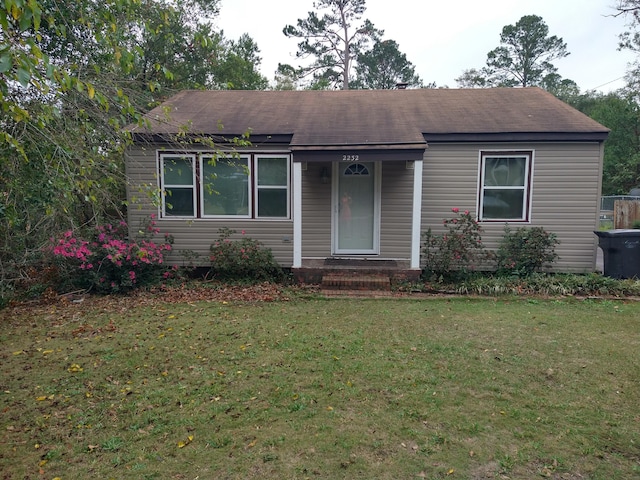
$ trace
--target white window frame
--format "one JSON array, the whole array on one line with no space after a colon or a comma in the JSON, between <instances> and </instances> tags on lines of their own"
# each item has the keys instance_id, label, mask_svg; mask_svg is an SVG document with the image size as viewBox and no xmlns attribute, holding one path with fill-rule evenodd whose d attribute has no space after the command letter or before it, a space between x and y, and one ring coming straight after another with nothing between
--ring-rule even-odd
<instances>
[{"instance_id":1,"label":"white window frame","mask_svg":"<svg viewBox=\"0 0 640 480\"><path fill-rule=\"evenodd\" d=\"M292 161L290 152L248 153L237 155L229 152L223 153L206 151L190 153L158 151L157 155L158 183L161 199L159 210L160 219L236 219L259 220L292 221L292 207L291 202L292 188ZM204 173L204 162L217 157L223 159L236 158L247 162L248 173L248 215L205 215L204 208L205 183L203 179ZM286 190L286 216L258 216L258 189L271 189ZM287 185L259 185L258 172L258 164L260 159L271 158L285 159L287 168ZM192 169L192 185L180 185L166 184L164 176L165 168L165 159L187 159L191 161ZM174 215L167 211L167 192L172 188L191 188L193 192L193 215Z\"/></svg>"},{"instance_id":2,"label":"white window frame","mask_svg":"<svg viewBox=\"0 0 640 480\"><path fill-rule=\"evenodd\" d=\"M479 171L478 182L478 197L477 210L478 220L482 222L499 222L530 223L531 219L531 207L532 203L531 199L533 188L533 169L535 153L533 150L489 150L485 151L480 151ZM486 158L525 158L524 186L510 186L506 185L498 186L484 186L486 162ZM521 210L522 215L518 218L483 218L483 210L485 191L494 189L507 190L523 190L523 202Z\"/></svg>"},{"instance_id":3,"label":"white window frame","mask_svg":"<svg viewBox=\"0 0 640 480\"><path fill-rule=\"evenodd\" d=\"M164 153L165 154L160 154L159 159L161 203L161 216L164 218L196 218L198 214L197 203L198 203L196 182L197 182L196 172L197 158L196 154ZM169 184L165 182L165 159L178 159L182 160L187 159L191 160L192 170L192 182L190 187L192 190L193 206L192 204L193 215L174 215L167 211L167 190L176 189L185 189L189 188L189 185L185 185Z\"/></svg>"},{"instance_id":4,"label":"white window frame","mask_svg":"<svg viewBox=\"0 0 640 480\"><path fill-rule=\"evenodd\" d=\"M255 193L255 214L254 218L267 219L291 219L291 162L290 155L286 154L255 154L253 160L253 176L254 184L253 189ZM273 159L271 158L284 159L286 162L287 172L286 185L259 185L259 170L258 165L261 159ZM259 216L259 196L258 194L260 190L270 190L286 190L286 216L279 216L275 217L271 216Z\"/></svg>"},{"instance_id":5,"label":"white window frame","mask_svg":"<svg viewBox=\"0 0 640 480\"><path fill-rule=\"evenodd\" d=\"M251 155L242 155L235 157L217 155L210 153L203 153L199 155L199 165L200 177L198 182L199 186L201 211L200 218L248 218L248 219L252 218L253 208L253 195L252 180ZM231 215L213 214L209 215L205 214L204 209L205 186L204 171L204 165L208 160L217 157L222 160L233 160L244 161L248 171L247 193L248 199L248 215Z\"/></svg>"}]
</instances>

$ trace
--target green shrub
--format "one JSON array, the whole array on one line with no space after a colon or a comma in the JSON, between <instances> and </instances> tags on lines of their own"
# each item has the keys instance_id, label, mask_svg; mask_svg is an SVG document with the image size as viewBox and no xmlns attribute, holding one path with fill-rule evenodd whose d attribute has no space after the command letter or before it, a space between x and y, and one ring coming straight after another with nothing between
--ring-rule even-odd
<instances>
[{"instance_id":1,"label":"green shrub","mask_svg":"<svg viewBox=\"0 0 640 480\"><path fill-rule=\"evenodd\" d=\"M503 276L488 274L474 276L452 285L450 290L459 294L471 294L497 296L504 295L543 295L560 296L569 295L592 296L610 296L617 297L636 296L640 294L640 281L634 280L618 280L595 273L581 275L571 274L556 274L534 273L526 277Z\"/></svg>"},{"instance_id":2,"label":"green shrub","mask_svg":"<svg viewBox=\"0 0 640 480\"><path fill-rule=\"evenodd\" d=\"M497 270L499 274L522 276L528 276L535 272L539 271L544 267L554 262L559 256L555 253L555 248L559 243L555 234L547 232L541 227L519 228L514 231L510 230L509 225L505 225L504 234L498 250L496 254Z\"/></svg>"},{"instance_id":3,"label":"green shrub","mask_svg":"<svg viewBox=\"0 0 640 480\"><path fill-rule=\"evenodd\" d=\"M457 207L451 210L458 216L442 220L446 231L440 235L434 234L430 228L423 233L422 252L426 263L425 272L429 274L444 277L464 277L475 268L479 261L483 260L486 255L481 237L482 228L468 210L461 213Z\"/></svg>"},{"instance_id":4,"label":"green shrub","mask_svg":"<svg viewBox=\"0 0 640 480\"><path fill-rule=\"evenodd\" d=\"M213 274L221 280L237 280L253 282L260 281L274 281L281 280L284 272L274 258L271 250L265 247L258 241L245 236L245 232L241 231L242 239L232 241L231 236L237 232L228 228L223 228L219 230L220 235L218 240L210 246L210 258Z\"/></svg>"},{"instance_id":5,"label":"green shrub","mask_svg":"<svg viewBox=\"0 0 640 480\"><path fill-rule=\"evenodd\" d=\"M632 223L632 229L640 229L640 220L634 220Z\"/></svg>"}]
</instances>

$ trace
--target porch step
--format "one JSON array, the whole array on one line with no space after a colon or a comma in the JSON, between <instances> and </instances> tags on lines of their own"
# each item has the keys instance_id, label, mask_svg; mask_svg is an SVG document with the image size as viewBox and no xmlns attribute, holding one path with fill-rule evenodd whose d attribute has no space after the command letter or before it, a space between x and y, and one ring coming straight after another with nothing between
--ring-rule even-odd
<instances>
[{"instance_id":1,"label":"porch step","mask_svg":"<svg viewBox=\"0 0 640 480\"><path fill-rule=\"evenodd\" d=\"M359 272L327 272L322 275L321 287L325 290L382 290L387 291L391 290L391 284L389 274L357 273Z\"/></svg>"}]
</instances>

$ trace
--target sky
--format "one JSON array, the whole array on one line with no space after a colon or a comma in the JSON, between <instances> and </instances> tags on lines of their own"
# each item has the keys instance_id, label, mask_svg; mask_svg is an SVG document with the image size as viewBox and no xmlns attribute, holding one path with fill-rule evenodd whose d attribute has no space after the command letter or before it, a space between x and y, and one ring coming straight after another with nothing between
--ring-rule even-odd
<instances>
[{"instance_id":1,"label":"sky","mask_svg":"<svg viewBox=\"0 0 640 480\"><path fill-rule=\"evenodd\" d=\"M549 27L549 34L561 37L567 45L569 57L553 61L561 76L575 81L582 91L591 90L610 91L622 87L627 66L634 57L630 51L617 51L618 35L625 31L628 20L622 17L614 17L616 0L403 0L366 0L367 9L363 16L385 32L383 38L397 41L400 50L415 67L417 73L425 83L435 82L439 86L457 87L455 80L465 69L485 67L487 52L499 46L501 30L504 26L514 24L524 15L540 15ZM295 57L298 39L289 39L281 32L287 24L295 25L298 18L305 18L313 8L313 0L221 0L220 13L216 20L217 27L223 30L226 38L235 39L247 32L258 45L262 59L261 72L272 82L279 62L300 65Z\"/></svg>"}]
</instances>

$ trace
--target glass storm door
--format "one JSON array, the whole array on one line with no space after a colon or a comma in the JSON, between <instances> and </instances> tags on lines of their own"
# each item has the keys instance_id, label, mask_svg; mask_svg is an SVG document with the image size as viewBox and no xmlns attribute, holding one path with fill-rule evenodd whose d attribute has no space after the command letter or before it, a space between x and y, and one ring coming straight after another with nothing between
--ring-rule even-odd
<instances>
[{"instance_id":1,"label":"glass storm door","mask_svg":"<svg viewBox=\"0 0 640 480\"><path fill-rule=\"evenodd\" d=\"M379 247L379 230L378 183L376 179L376 165L370 162L348 164L340 163L336 164L334 190L333 208L334 216L334 254L377 254Z\"/></svg>"}]
</instances>

